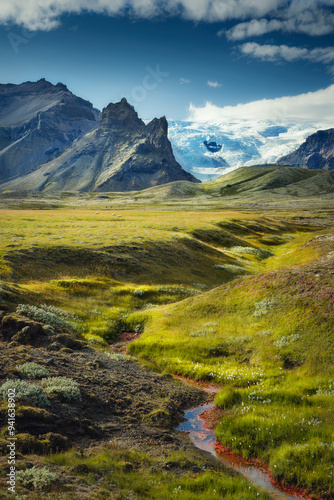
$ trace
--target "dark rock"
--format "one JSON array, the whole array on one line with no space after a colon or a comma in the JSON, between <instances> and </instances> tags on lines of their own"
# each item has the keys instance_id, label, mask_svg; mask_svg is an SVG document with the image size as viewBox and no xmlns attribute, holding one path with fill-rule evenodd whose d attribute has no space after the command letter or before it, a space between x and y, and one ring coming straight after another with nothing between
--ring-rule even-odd
<instances>
[{"instance_id":1,"label":"dark rock","mask_svg":"<svg viewBox=\"0 0 334 500\"><path fill-rule=\"evenodd\" d=\"M66 347L71 349L78 350L82 349L84 347L84 343L80 341L75 339L71 336L67 334L62 333L57 335L52 338L53 341L61 344Z\"/></svg>"},{"instance_id":2,"label":"dark rock","mask_svg":"<svg viewBox=\"0 0 334 500\"><path fill-rule=\"evenodd\" d=\"M72 354L74 351L71 349L66 347L62 347L59 352L67 354Z\"/></svg>"},{"instance_id":3,"label":"dark rock","mask_svg":"<svg viewBox=\"0 0 334 500\"><path fill-rule=\"evenodd\" d=\"M43 165L38 170L8 182L7 186L13 189L26 189L27 184L31 190L42 191L46 189L50 191L66 190L111 192L140 190L173 181L184 180L195 182L200 182L190 174L183 170L174 157L171 144L168 138L168 126L166 118L154 119L146 125L138 116L134 108L123 98L119 103L110 103L102 112L100 124L94 131L87 134L73 143L63 154Z\"/></svg>"},{"instance_id":4,"label":"dark rock","mask_svg":"<svg viewBox=\"0 0 334 500\"><path fill-rule=\"evenodd\" d=\"M318 131L307 138L305 142L295 151L287 155L280 158L276 161L276 164L286 166L296 166L309 169L313 169L334 170L334 128L331 129Z\"/></svg>"},{"instance_id":5,"label":"dark rock","mask_svg":"<svg viewBox=\"0 0 334 500\"><path fill-rule=\"evenodd\" d=\"M0 86L0 144L0 179L2 180L19 175L25 175L35 170L41 165L57 157L79 137L97 126L100 112L94 109L92 104L74 95L62 84L53 85L49 82L41 80L37 82L26 82L19 85L6 84Z\"/></svg>"},{"instance_id":6,"label":"dark rock","mask_svg":"<svg viewBox=\"0 0 334 500\"><path fill-rule=\"evenodd\" d=\"M33 338L32 331L31 327L27 326L26 326L19 332L12 337L12 340L20 344L26 344L30 343Z\"/></svg>"},{"instance_id":7,"label":"dark rock","mask_svg":"<svg viewBox=\"0 0 334 500\"><path fill-rule=\"evenodd\" d=\"M54 351L58 351L64 346L58 342L52 342L50 346L49 345L49 350Z\"/></svg>"},{"instance_id":8,"label":"dark rock","mask_svg":"<svg viewBox=\"0 0 334 500\"><path fill-rule=\"evenodd\" d=\"M19 315L14 313L14 314L4 316L1 323L1 333L4 340L8 341L12 340L16 341L20 343L26 343L26 341L31 341L39 337L45 337L46 335L43 329L43 324L25 318ZM19 334L16 338L12 338L18 334Z\"/></svg>"},{"instance_id":9,"label":"dark rock","mask_svg":"<svg viewBox=\"0 0 334 500\"><path fill-rule=\"evenodd\" d=\"M42 435L42 439L47 441L50 443L49 446L50 451L54 453L64 451L68 449L70 445L70 441L67 437L60 434L58 434L50 432L43 436Z\"/></svg>"}]
</instances>

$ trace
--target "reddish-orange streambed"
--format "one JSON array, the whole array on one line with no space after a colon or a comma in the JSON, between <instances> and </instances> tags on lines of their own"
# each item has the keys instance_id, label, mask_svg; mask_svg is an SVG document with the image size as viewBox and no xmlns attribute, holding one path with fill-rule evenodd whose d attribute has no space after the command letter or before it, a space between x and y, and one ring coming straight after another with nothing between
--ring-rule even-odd
<instances>
[{"instance_id":1,"label":"reddish-orange streambed","mask_svg":"<svg viewBox=\"0 0 334 500\"><path fill-rule=\"evenodd\" d=\"M214 402L209 402L188 410L184 414L184 421L178 426L177 430L184 431L188 433L195 446L202 450L209 452L220 460L225 466L238 472L244 476L249 482L267 492L273 499L282 500L311 500L312 498L301 490L293 487L287 487L278 483L273 479L267 466L258 461L251 461L235 454L229 449L224 447L216 440L213 428L213 422L217 417L214 408ZM214 393L218 392L217 387L201 384L200 387L210 393ZM186 379L184 382L189 383Z\"/></svg>"}]
</instances>

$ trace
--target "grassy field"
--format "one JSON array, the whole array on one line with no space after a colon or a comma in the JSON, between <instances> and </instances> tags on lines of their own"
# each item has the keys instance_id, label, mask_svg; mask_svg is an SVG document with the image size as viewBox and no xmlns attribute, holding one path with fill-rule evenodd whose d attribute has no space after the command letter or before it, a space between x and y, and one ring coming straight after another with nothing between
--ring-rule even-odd
<instances>
[{"instance_id":1,"label":"grassy field","mask_svg":"<svg viewBox=\"0 0 334 500\"><path fill-rule=\"evenodd\" d=\"M191 210L128 210L65 208L54 210L1 210L0 269L2 284L1 301L13 310L21 303L41 307L45 303L73 314L72 328L97 347L115 341L123 331L143 334L129 346L129 351L153 369L217 383L222 387L215 404L225 410L223 419L216 429L217 438L226 446L247 457L259 457L269 463L275 479L304 487L325 499L334 495L333 474L333 404L334 384L333 361L333 314L334 296L331 271L332 232L325 224L329 213L284 209L276 216L259 207L255 211L241 211L237 209L209 211ZM132 483L139 498L178 498L178 488L184 499L216 497L250 499L257 493L248 491L246 484L208 472L196 480L190 475L166 478L153 457L127 457L120 449L113 455L103 450L95 459L82 460L91 475L101 466L107 471L106 492L113 480L126 492ZM116 465L118 454L126 461L148 462L148 479L142 480L140 468L127 475ZM74 458L69 453L49 458L53 464L69 464Z\"/></svg>"},{"instance_id":2,"label":"grassy field","mask_svg":"<svg viewBox=\"0 0 334 500\"><path fill-rule=\"evenodd\" d=\"M216 405L225 409L225 416L216 429L216 436L225 445L246 457L259 457L269 463L275 478L284 482L297 484L310 490L325 498L331 498L334 491L333 465L334 455L333 440L334 350L333 345L334 317L333 313L334 295L330 266L322 270L318 258L330 252L331 243L321 247L314 243L294 244L274 256L268 259L267 265L271 272L236 279L231 283L214 289L200 296L187 299L179 303L152 311L142 336L130 345L130 352L153 362L166 372L175 373L199 380L209 380L223 386L215 401ZM309 266L297 267L296 260L305 264L309 261ZM284 265L278 272L271 269ZM313 267L311 263L313 258L318 263ZM286 266L291 258L291 267Z\"/></svg>"}]
</instances>

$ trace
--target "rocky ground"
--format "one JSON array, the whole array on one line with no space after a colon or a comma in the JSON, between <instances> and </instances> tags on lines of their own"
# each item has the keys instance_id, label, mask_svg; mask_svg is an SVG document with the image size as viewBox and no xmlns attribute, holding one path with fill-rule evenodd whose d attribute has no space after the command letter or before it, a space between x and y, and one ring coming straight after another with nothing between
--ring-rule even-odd
<instances>
[{"instance_id":1,"label":"rocky ground","mask_svg":"<svg viewBox=\"0 0 334 500\"><path fill-rule=\"evenodd\" d=\"M186 450L193 447L187 438L174 430L182 416L182 410L206 399L205 392L172 379L169 375L165 376L157 374L129 359L111 359L106 352L94 350L81 340L61 331L50 332L47 326L14 313L10 314L2 311L0 356L0 386L7 380L25 379L16 366L26 362L34 362L48 370L52 377L66 377L75 380L79 384L82 402L67 402L60 393L49 395L50 403L49 407L41 408L28 401L18 401L16 410L17 468L30 468L39 458L27 462L26 456L32 453L36 456L68 449L74 445L80 453L89 455L109 442L120 441L128 447L165 455L176 450ZM3 400L0 404L0 424L4 431L0 439L1 469L6 471L8 450L5 432L7 424L7 403ZM75 476L67 475L61 479L68 489L72 487L81 498L91 497L94 485L87 486ZM5 476L0 477L0 492L5 490ZM38 385L40 380L25 380Z\"/></svg>"}]
</instances>

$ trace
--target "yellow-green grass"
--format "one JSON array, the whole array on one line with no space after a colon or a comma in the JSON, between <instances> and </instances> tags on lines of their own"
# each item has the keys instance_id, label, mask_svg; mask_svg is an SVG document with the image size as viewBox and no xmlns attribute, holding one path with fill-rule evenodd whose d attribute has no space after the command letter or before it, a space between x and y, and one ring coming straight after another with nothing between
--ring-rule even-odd
<instances>
[{"instance_id":1,"label":"yellow-green grass","mask_svg":"<svg viewBox=\"0 0 334 500\"><path fill-rule=\"evenodd\" d=\"M29 280L33 278L49 280L55 277L69 276L105 275L118 278L122 277L126 280L140 277L139 282L146 283L176 282L181 284L202 281L207 284L217 284L224 281L224 275L213 270L213 265L225 261L233 263L233 259L210 247L208 243L192 236L192 232L198 230L217 233L219 229L215 224L235 214L229 213L176 212L138 211L117 212L114 216L110 211L70 210L54 211L15 211L5 210L1 212L1 230L0 253L1 274L3 278L10 278L12 269L16 280ZM233 234L225 237L227 244L230 237L234 241ZM249 219L252 215L244 214L244 218Z\"/></svg>"},{"instance_id":2,"label":"yellow-green grass","mask_svg":"<svg viewBox=\"0 0 334 500\"><path fill-rule=\"evenodd\" d=\"M3 279L25 282L32 280L47 281L57 278L104 276L123 281L131 281L139 283L175 283L192 285L195 281L212 287L232 278L230 270L222 269L218 272L214 265L229 264L247 268L248 264L253 264L249 270L253 272L264 270L267 263L249 255L245 256L233 251L235 247L255 247L277 253L280 246L287 247L291 233L299 240L305 230L298 224L275 218L262 217L240 212L179 212L147 211L143 210L118 212L85 210L68 210L1 210L0 272Z\"/></svg>"},{"instance_id":3,"label":"yellow-green grass","mask_svg":"<svg viewBox=\"0 0 334 500\"><path fill-rule=\"evenodd\" d=\"M320 281L314 273L301 270L295 271L273 272L239 279L196 297L192 297L181 302L150 311L143 335L130 345L130 352L154 363L162 370L200 380L210 380L224 387L216 398L216 404L226 409L226 415L216 430L217 438L237 452L247 457L260 457L270 463L274 476L278 479L305 487L325 498L331 498L334 492L333 477L334 449L333 445L334 347L334 293L330 276L324 275Z\"/></svg>"},{"instance_id":4,"label":"yellow-green grass","mask_svg":"<svg viewBox=\"0 0 334 500\"><path fill-rule=\"evenodd\" d=\"M228 211L223 212L130 210L121 212L67 209L42 211L2 211L0 250L1 275L8 281L17 281L22 300L38 306L47 303L76 314L79 318L78 329L94 344L101 338L111 342L123 331L145 331L130 347L130 351L160 369L197 379L214 381L230 392L218 394L216 403L226 409L226 418L216 431L220 440L246 456L259 456L269 461L276 477L308 487L324 496L332 494L331 477L327 471L332 456L329 433L332 425L332 398L333 324L330 280L321 281L312 273L287 271L313 262L328 251L312 241L315 229L304 227L288 219L294 214L285 213L281 218ZM298 452L303 456L303 468L297 462ZM242 272L254 275L240 278ZM315 470L315 461L321 465ZM251 438L255 432L259 439ZM208 290L224 283L222 287Z\"/></svg>"},{"instance_id":5,"label":"yellow-green grass","mask_svg":"<svg viewBox=\"0 0 334 500\"><path fill-rule=\"evenodd\" d=\"M129 498L166 500L181 498L186 500L223 498L231 500L249 500L256 499L269 500L269 495L252 486L243 478L239 476L229 476L217 470L204 471L205 460L198 456L193 456L180 451L167 456L150 455L142 451L130 449L115 440L112 444L98 452L86 457L81 457L73 450L62 454L52 455L46 459L48 464L56 465L64 471L70 470L88 484L96 484L96 474L103 477L96 498L109 499L112 491L116 498ZM196 473L190 471L193 467L197 469ZM173 473L173 468L178 470Z\"/></svg>"},{"instance_id":6,"label":"yellow-green grass","mask_svg":"<svg viewBox=\"0 0 334 500\"><path fill-rule=\"evenodd\" d=\"M233 235L234 227L242 229L245 237L253 233L262 233L289 232L289 227L293 233L300 226L273 218L255 217L252 213L231 211L204 212L200 210L179 212L150 210L99 210L100 211L72 209L56 210L1 210L1 239L0 246L1 250L13 245L20 247L25 247L35 243L44 246L51 246L68 245L75 246L84 244L92 249L99 245L126 243L143 239L154 240L161 240L171 236L175 233L184 233L189 234L198 229L207 230L214 229L219 223L223 226L225 222L235 221L231 227Z\"/></svg>"},{"instance_id":7,"label":"yellow-green grass","mask_svg":"<svg viewBox=\"0 0 334 500\"><path fill-rule=\"evenodd\" d=\"M26 283L21 285L21 290L27 300L35 304L51 303L57 307L75 314L80 320L77 325L78 329L90 341L96 335L110 342L115 341L121 331L141 331L145 316L145 312L161 305L179 301L186 297L201 294L206 287L201 287L177 285L138 285L129 283L125 285L112 279L91 277L84 279L72 278L39 282ZM142 311L138 318L133 312Z\"/></svg>"},{"instance_id":8,"label":"yellow-green grass","mask_svg":"<svg viewBox=\"0 0 334 500\"><path fill-rule=\"evenodd\" d=\"M0 253L2 260L1 272L3 277L20 283L23 299L37 305L47 303L75 313L81 319L80 330L83 334L98 335L110 342L115 340L123 330L139 331L144 320L135 318L128 319L129 314L139 310L177 301L233 279L241 274L261 272L271 266L270 262L283 252L298 251L298 243L308 241L312 234L296 223L274 218L255 216L251 213L233 212L189 212L133 211L119 212L66 209L62 210L29 211L11 210L2 211ZM311 246L309 259L314 258Z\"/></svg>"}]
</instances>

